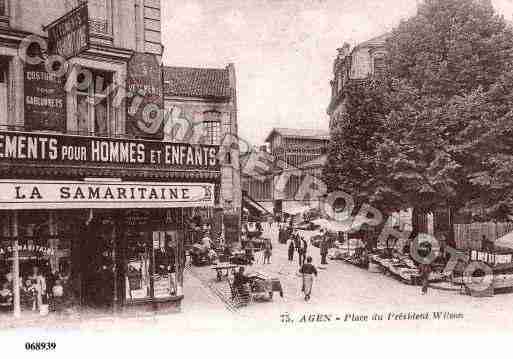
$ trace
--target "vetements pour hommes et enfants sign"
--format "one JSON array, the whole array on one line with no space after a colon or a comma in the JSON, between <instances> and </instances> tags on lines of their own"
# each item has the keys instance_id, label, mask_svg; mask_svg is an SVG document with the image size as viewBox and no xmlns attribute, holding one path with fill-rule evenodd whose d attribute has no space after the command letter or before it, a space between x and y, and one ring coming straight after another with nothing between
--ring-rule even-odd
<instances>
[{"instance_id":1,"label":"vetements pour hommes et enfants sign","mask_svg":"<svg viewBox=\"0 0 513 359\"><path fill-rule=\"evenodd\" d=\"M87 165L87 163L102 163L116 165L153 166L170 169L215 170L219 169L217 156L219 147L211 145L197 145L148 140L126 140L94 137L38 134L34 133L6 132L0 131L0 161L37 161L41 163L54 163L74 165Z\"/></svg>"}]
</instances>

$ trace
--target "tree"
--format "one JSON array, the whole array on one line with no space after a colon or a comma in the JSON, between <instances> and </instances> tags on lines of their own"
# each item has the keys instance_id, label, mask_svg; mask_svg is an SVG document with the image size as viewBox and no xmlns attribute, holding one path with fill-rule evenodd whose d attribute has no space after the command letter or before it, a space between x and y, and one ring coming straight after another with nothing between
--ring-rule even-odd
<instances>
[{"instance_id":1,"label":"tree","mask_svg":"<svg viewBox=\"0 0 513 359\"><path fill-rule=\"evenodd\" d=\"M381 175L376 161L377 147L382 140L383 126L383 120L387 112L383 96L385 92L380 82L369 79L362 81L350 81L344 88L344 112L341 119L335 123L327 151L327 161L323 171L323 179L327 186L329 192L343 191L351 195L357 208L363 204L370 204L387 213L392 211L394 197L389 189L380 191L385 184L381 180Z\"/></svg>"},{"instance_id":2,"label":"tree","mask_svg":"<svg viewBox=\"0 0 513 359\"><path fill-rule=\"evenodd\" d=\"M383 121L384 130L383 141L377 148L376 158L382 167L380 172L389 174L384 180L388 187L410 206L428 211L447 206L455 211L473 206L484 208L491 217L504 215L512 210L512 192L511 177L513 145L512 141L513 57L513 33L502 17L496 15L489 1L463 0L426 0L419 7L417 15L401 23L392 33L387 42L387 82L385 102L389 111Z\"/></svg>"}]
</instances>

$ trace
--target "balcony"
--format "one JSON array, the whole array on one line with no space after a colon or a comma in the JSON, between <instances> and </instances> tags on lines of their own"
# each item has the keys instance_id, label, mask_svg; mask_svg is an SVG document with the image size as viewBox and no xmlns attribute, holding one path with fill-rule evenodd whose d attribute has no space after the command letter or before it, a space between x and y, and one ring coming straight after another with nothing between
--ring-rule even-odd
<instances>
[{"instance_id":1,"label":"balcony","mask_svg":"<svg viewBox=\"0 0 513 359\"><path fill-rule=\"evenodd\" d=\"M108 21L103 19L93 19L95 18L89 20L90 31L91 41L106 45L112 45L113 43L112 30L110 25Z\"/></svg>"}]
</instances>

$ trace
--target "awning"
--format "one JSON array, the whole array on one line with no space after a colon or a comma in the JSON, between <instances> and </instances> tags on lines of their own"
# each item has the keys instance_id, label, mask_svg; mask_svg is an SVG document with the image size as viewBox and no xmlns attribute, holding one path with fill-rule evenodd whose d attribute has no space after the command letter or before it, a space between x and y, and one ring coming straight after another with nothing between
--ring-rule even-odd
<instances>
[{"instance_id":1,"label":"awning","mask_svg":"<svg viewBox=\"0 0 513 359\"><path fill-rule=\"evenodd\" d=\"M272 215L272 211L269 211L260 204L245 193L243 193L242 200L242 205L244 209L248 210L250 215L255 217L259 217L268 215Z\"/></svg>"}]
</instances>

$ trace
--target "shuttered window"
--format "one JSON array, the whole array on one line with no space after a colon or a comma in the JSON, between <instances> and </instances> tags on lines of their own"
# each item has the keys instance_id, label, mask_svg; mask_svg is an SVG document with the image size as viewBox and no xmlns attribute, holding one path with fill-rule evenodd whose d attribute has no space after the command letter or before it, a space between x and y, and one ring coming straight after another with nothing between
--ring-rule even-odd
<instances>
[{"instance_id":1,"label":"shuttered window","mask_svg":"<svg viewBox=\"0 0 513 359\"><path fill-rule=\"evenodd\" d=\"M385 71L385 60L382 58L375 58L374 61L374 75L376 76L380 76L384 75Z\"/></svg>"}]
</instances>

